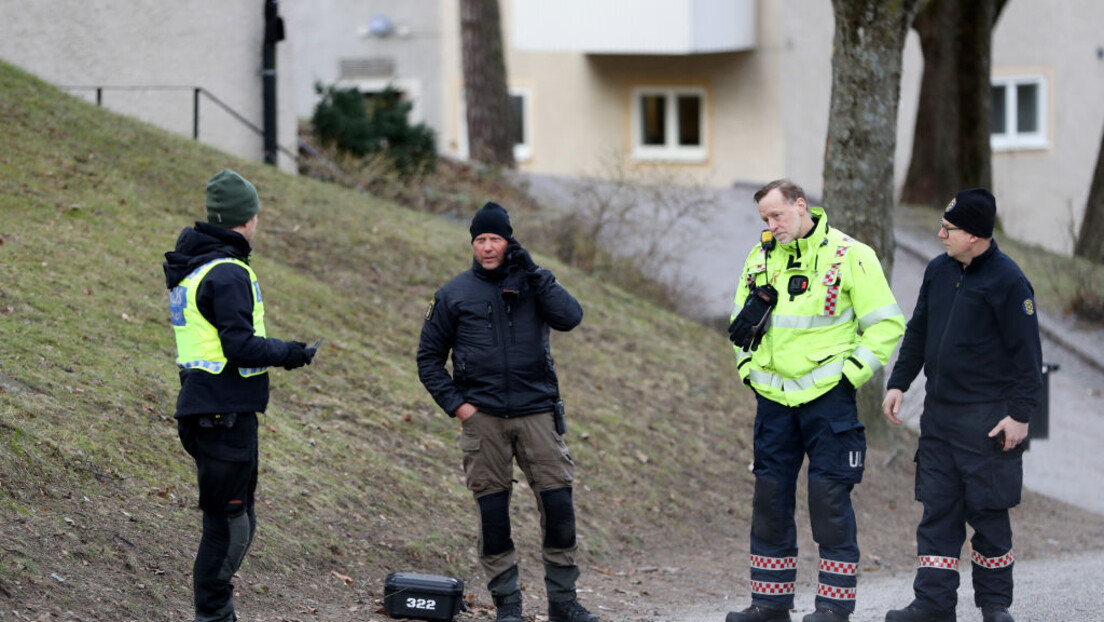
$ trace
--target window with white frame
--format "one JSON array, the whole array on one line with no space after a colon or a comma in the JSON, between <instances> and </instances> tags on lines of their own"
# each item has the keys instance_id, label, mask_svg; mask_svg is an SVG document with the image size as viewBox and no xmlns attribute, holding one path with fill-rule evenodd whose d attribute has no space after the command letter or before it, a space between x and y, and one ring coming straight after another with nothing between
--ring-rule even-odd
<instances>
[{"instance_id":1,"label":"window with white frame","mask_svg":"<svg viewBox=\"0 0 1104 622\"><path fill-rule=\"evenodd\" d=\"M991 136L991 146L993 150L1005 150L1047 148L1049 145L1047 137L1047 84L1044 76L1032 76L992 77Z\"/></svg>"},{"instance_id":2,"label":"window with white frame","mask_svg":"<svg viewBox=\"0 0 1104 622\"><path fill-rule=\"evenodd\" d=\"M632 122L633 158L640 160L700 161L706 160L705 127L706 95L705 89L692 87L637 87L632 90Z\"/></svg>"},{"instance_id":3,"label":"window with white frame","mask_svg":"<svg viewBox=\"0 0 1104 622\"><path fill-rule=\"evenodd\" d=\"M524 87L509 87L509 105L512 112L509 130L513 144L514 158L516 162L526 162L532 158L531 126L531 99L529 89ZM460 95L457 155L461 160L466 160L470 157L466 113L466 103L463 90Z\"/></svg>"}]
</instances>

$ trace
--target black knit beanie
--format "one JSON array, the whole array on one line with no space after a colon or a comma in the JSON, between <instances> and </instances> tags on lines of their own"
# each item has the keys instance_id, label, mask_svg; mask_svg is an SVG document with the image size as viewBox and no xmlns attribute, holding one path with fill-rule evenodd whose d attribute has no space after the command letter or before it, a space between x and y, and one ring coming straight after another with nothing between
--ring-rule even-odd
<instances>
[{"instance_id":1,"label":"black knit beanie","mask_svg":"<svg viewBox=\"0 0 1104 622\"><path fill-rule=\"evenodd\" d=\"M973 188L958 192L945 209L943 216L945 220L959 227L972 235L982 238L991 238L993 233L996 209L995 200L990 191L984 188Z\"/></svg>"},{"instance_id":2,"label":"black knit beanie","mask_svg":"<svg viewBox=\"0 0 1104 622\"><path fill-rule=\"evenodd\" d=\"M206 188L206 197L207 219L209 223L225 228L231 228L245 224L259 212L259 198L255 186L231 169L224 169L212 177L208 182Z\"/></svg>"},{"instance_id":3,"label":"black knit beanie","mask_svg":"<svg viewBox=\"0 0 1104 622\"><path fill-rule=\"evenodd\" d=\"M472 240L484 233L490 233L498 235L503 238L510 238L512 234L512 228L507 211L497 203L487 202L475 215L471 221L470 230Z\"/></svg>"}]
</instances>

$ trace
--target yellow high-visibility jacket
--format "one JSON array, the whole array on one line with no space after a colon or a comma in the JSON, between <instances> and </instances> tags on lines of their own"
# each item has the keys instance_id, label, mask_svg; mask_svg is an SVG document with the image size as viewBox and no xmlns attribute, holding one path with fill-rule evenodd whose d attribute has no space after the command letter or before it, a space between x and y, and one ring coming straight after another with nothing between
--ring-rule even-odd
<instances>
[{"instance_id":1,"label":"yellow high-visibility jacket","mask_svg":"<svg viewBox=\"0 0 1104 622\"><path fill-rule=\"evenodd\" d=\"M889 287L878 259L872 248L829 226L823 208L811 207L810 212L816 223L810 235L765 252L761 244L754 247L746 260L736 294L732 320L739 313L751 289L770 282L780 295L767 330L758 348L747 353L736 347L739 377L760 395L781 404L795 406L809 402L832 389L845 376L856 389L885 365L905 330L905 319ZM807 277L807 290L797 296L787 293L792 278Z\"/></svg>"}]
</instances>

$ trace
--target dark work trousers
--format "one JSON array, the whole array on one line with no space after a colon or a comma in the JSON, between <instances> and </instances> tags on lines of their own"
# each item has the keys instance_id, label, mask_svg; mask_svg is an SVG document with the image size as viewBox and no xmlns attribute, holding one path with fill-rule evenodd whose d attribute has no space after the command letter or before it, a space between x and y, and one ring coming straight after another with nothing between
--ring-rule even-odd
<instances>
[{"instance_id":1,"label":"dark work trousers","mask_svg":"<svg viewBox=\"0 0 1104 622\"><path fill-rule=\"evenodd\" d=\"M959 582L958 563L968 524L976 531L971 539L972 578L976 605L1011 606L1013 593L1013 572L1012 535L1008 509L1019 503L1022 489L1022 446L1008 452L1002 451L996 440L988 437L988 432L1008 413L1005 403L947 404L930 396L926 396L916 460L916 498L923 503L924 513L917 530L918 569L914 583L915 605L928 611L951 611L956 607Z\"/></svg>"},{"instance_id":2,"label":"dark work trousers","mask_svg":"<svg viewBox=\"0 0 1104 622\"><path fill-rule=\"evenodd\" d=\"M525 476L536 501L541 520L542 548L547 595L550 601L564 601L576 598L576 581L580 573L576 563L577 539L572 491L575 467L563 437L556 430L552 412L507 418L501 418L478 411L464 422L460 442L468 488L473 492L480 514L479 550L481 564L488 578L488 588L497 603L518 601L521 596L518 580L518 556L512 538L509 511L515 460Z\"/></svg>"},{"instance_id":3,"label":"dark work trousers","mask_svg":"<svg viewBox=\"0 0 1104 622\"><path fill-rule=\"evenodd\" d=\"M206 425L214 420L212 416L191 416L178 419L178 434L185 449L194 458L197 469L200 507L203 513L203 532L193 569L195 622L231 622L235 620L232 578L240 566L252 541L256 525L254 502L258 473L258 423L255 413L236 413L232 427L225 426L226 416L220 417L220 424Z\"/></svg>"},{"instance_id":4,"label":"dark work trousers","mask_svg":"<svg viewBox=\"0 0 1104 622\"><path fill-rule=\"evenodd\" d=\"M797 479L806 453L809 457L809 509L813 536L819 547L818 589L815 604L848 612L854 611L859 555L855 517L850 498L852 487L862 479L866 447L864 426L858 418L854 390L847 386L837 386L812 402L792 408L759 396L754 430L754 472L756 478L751 535L751 588L753 604L772 608L793 609L798 549L794 516Z\"/></svg>"}]
</instances>

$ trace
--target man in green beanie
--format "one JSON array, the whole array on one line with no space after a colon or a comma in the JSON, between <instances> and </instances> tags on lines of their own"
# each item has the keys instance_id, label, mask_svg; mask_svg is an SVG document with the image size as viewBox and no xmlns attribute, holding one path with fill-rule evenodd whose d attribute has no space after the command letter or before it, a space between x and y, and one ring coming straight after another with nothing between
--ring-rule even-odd
<instances>
[{"instance_id":1,"label":"man in green beanie","mask_svg":"<svg viewBox=\"0 0 1104 622\"><path fill-rule=\"evenodd\" d=\"M284 341L265 336L264 306L258 281L248 261L258 222L259 198L255 186L228 168L211 177L206 188L207 219L181 231L174 251L165 253L164 267L172 324L176 339L181 386L175 413L180 441L196 463L200 506L203 512L203 531L193 570L195 622L231 622L235 619L231 579L243 560L255 533L254 496L258 473L258 426L256 413L266 410L269 393L268 366L279 365L289 370L310 364L316 349L298 341Z\"/></svg>"}]
</instances>

